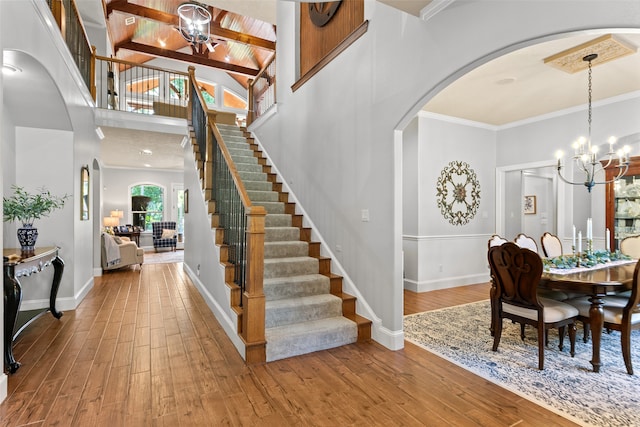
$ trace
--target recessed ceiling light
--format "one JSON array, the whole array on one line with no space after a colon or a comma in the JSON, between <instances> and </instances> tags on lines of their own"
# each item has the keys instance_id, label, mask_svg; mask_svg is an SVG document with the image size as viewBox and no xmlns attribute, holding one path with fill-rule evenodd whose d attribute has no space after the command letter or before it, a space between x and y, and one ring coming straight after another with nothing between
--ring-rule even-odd
<instances>
[{"instance_id":1,"label":"recessed ceiling light","mask_svg":"<svg viewBox=\"0 0 640 427\"><path fill-rule=\"evenodd\" d=\"M145 163L144 166L147 167L151 167L151 165L147 163Z\"/></svg>"},{"instance_id":2,"label":"recessed ceiling light","mask_svg":"<svg viewBox=\"0 0 640 427\"><path fill-rule=\"evenodd\" d=\"M164 40L160 39L158 39L158 42L162 48L166 47L166 42Z\"/></svg>"},{"instance_id":3,"label":"recessed ceiling light","mask_svg":"<svg viewBox=\"0 0 640 427\"><path fill-rule=\"evenodd\" d=\"M6 63L2 65L2 68L3 74L8 75L14 74L23 71L19 67L9 64Z\"/></svg>"},{"instance_id":4,"label":"recessed ceiling light","mask_svg":"<svg viewBox=\"0 0 640 427\"><path fill-rule=\"evenodd\" d=\"M140 151L140 154L143 155L152 155L152 150L148 149L144 149Z\"/></svg>"}]
</instances>

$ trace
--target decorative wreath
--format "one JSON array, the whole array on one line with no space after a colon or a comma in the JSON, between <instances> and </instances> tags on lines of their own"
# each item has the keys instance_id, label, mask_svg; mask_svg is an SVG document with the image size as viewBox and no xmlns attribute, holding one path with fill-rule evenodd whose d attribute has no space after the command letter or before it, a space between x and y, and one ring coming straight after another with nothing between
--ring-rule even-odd
<instances>
[{"instance_id":1,"label":"decorative wreath","mask_svg":"<svg viewBox=\"0 0 640 427\"><path fill-rule=\"evenodd\" d=\"M442 171L437 183L437 204L440 209L443 216L453 225L462 225L466 224L475 216L480 203L480 185L477 179L476 174L467 163L459 161L452 161Z\"/></svg>"}]
</instances>

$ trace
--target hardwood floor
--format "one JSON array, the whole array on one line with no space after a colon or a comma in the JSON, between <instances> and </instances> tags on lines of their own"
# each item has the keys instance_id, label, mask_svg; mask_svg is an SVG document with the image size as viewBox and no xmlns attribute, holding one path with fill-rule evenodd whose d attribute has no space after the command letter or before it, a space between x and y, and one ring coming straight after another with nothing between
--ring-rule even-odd
<instances>
[{"instance_id":1,"label":"hardwood floor","mask_svg":"<svg viewBox=\"0 0 640 427\"><path fill-rule=\"evenodd\" d=\"M76 310L66 312L60 321L48 315L41 318L26 331L15 345L15 353L22 366L9 380L9 397L0 407L0 425L5 426L190 426L247 425L270 426L298 425L309 426L375 425L484 426L568 426L574 424L409 343L401 351L390 351L374 342L356 344L256 366L246 366L199 294L177 263L145 265L142 270L115 271L96 279L95 287ZM488 284L481 284L458 289L417 295L405 291L407 311L422 310L487 298Z\"/></svg>"}]
</instances>

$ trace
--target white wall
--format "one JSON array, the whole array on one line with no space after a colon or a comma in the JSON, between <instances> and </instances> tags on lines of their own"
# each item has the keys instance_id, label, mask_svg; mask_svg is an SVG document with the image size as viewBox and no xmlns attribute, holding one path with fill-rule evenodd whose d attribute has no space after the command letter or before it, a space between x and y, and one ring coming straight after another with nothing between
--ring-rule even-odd
<instances>
[{"instance_id":1,"label":"white wall","mask_svg":"<svg viewBox=\"0 0 640 427\"><path fill-rule=\"evenodd\" d=\"M90 163L98 156L98 139L96 135L90 94L82 81L70 54L52 18L46 2L31 0L6 0L0 2L1 34L2 49L17 52L35 66L25 71L44 73L44 77L37 73L37 83L46 88L47 96L37 99L39 107L53 116L63 110L60 116L66 119L55 129L41 129L48 120L41 115L29 111L16 117L21 108L8 102L3 90L4 111L2 115L3 137L2 143L3 187L4 194L13 183L27 187L46 185L54 193L68 193L74 195L65 209L38 223L41 233L37 245L54 244L61 245L65 268L56 308L63 310L74 309L93 284L92 255L93 236L92 221L80 221L80 211L77 200L80 184L80 167ZM7 227L14 229L15 225L5 225L3 236L5 244L14 242L15 231L7 235ZM28 278L36 283L50 283L47 273ZM48 304L37 299L37 294L36 299L23 301L23 308L28 309L29 305ZM24 36L23 28L29 28L29 37ZM28 155L31 150L36 150L36 155ZM21 16L20 21L12 18L16 16ZM12 119L7 120L10 112Z\"/></svg>"},{"instance_id":2,"label":"white wall","mask_svg":"<svg viewBox=\"0 0 640 427\"><path fill-rule=\"evenodd\" d=\"M256 134L333 251L338 244L344 249L337 256L350 275L354 285L381 320L382 328L374 333L374 338L393 348L402 347L402 264L395 261L401 259L402 248L393 231L402 220L402 206L394 205L396 180L402 180L402 171L394 169L394 146L394 130L403 128L413 119L420 108L443 87L469 70L497 56L533 43L538 39L558 33L589 28L640 28L640 2L618 2L615 6L605 1L579 2L541 2L529 0L514 2L457 2L434 17L427 23L372 0L366 0L365 18L369 20L369 31L294 93L290 89L296 78L296 17L299 6L292 2L277 2L278 30L278 114L255 128ZM469 226L469 234L490 233L493 229L480 223ZM361 209L369 209L371 221L360 221ZM506 164L501 153L491 163ZM436 225L425 233L444 233Z\"/></svg>"},{"instance_id":3,"label":"white wall","mask_svg":"<svg viewBox=\"0 0 640 427\"><path fill-rule=\"evenodd\" d=\"M183 171L177 171L150 169L129 169L121 168L103 167L102 178L102 186L103 209L100 218L111 215L110 212L117 209L123 211L123 217L120 221L121 225L132 224L131 205L131 200L129 196L129 190L132 185L143 184L154 184L165 188L164 201L165 208L164 219L171 220L171 205L176 202L172 194L172 184L182 184L184 179ZM140 246L146 249L154 247L149 231L146 235L141 235L140 242Z\"/></svg>"},{"instance_id":4,"label":"white wall","mask_svg":"<svg viewBox=\"0 0 640 427\"><path fill-rule=\"evenodd\" d=\"M494 230L495 181L495 130L486 126L421 112L418 116L419 125L417 154L410 145L404 159L415 155L417 164L415 172L404 168L403 188L417 186L418 211L417 215L418 231L411 234L406 227L403 238L405 265L404 288L418 292L487 281L486 242ZM442 172L453 161L466 162L475 173L480 187L480 204L474 216L467 224L453 225L445 219L437 205L437 184ZM404 199L403 209L413 205L414 201ZM471 192L471 187L467 185L467 191Z\"/></svg>"},{"instance_id":5,"label":"white wall","mask_svg":"<svg viewBox=\"0 0 640 427\"><path fill-rule=\"evenodd\" d=\"M497 140L497 153L496 162L498 166L532 163L543 161L553 161L556 151L561 148L565 153L571 151L571 144L578 136L587 134L587 125L586 110L571 110L564 114L560 114L541 120L499 130ZM586 218L593 217L594 244L597 248L604 247L605 221L605 197L604 186L598 185L589 193L583 185L572 186L560 182L558 186L564 186L568 196L564 200L570 206L558 231L565 247L570 242L573 223L578 230L586 231ZM621 98L593 104L592 141L604 143L611 134L620 137L635 134L640 131L640 96L637 93L635 98ZM640 153L640 143L632 144L632 155ZM584 175L576 172L574 178L575 182L584 182ZM571 177L570 160L565 158L568 176ZM597 181L603 181L605 176L597 175Z\"/></svg>"}]
</instances>

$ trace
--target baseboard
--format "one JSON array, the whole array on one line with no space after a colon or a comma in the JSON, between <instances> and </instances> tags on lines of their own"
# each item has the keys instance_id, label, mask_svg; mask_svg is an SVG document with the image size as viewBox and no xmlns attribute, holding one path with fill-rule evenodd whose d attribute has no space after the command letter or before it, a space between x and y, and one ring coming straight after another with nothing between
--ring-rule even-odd
<instances>
[{"instance_id":1,"label":"baseboard","mask_svg":"<svg viewBox=\"0 0 640 427\"><path fill-rule=\"evenodd\" d=\"M199 279L197 275L193 272L187 264L183 262L183 268L196 288L197 288L200 293L229 338L232 342L243 359L245 358L245 345L239 335L235 325L235 321L229 318L229 317Z\"/></svg>"},{"instance_id":2,"label":"baseboard","mask_svg":"<svg viewBox=\"0 0 640 427\"><path fill-rule=\"evenodd\" d=\"M402 330L396 331L392 331L384 327L380 323L382 322L375 322L372 326L372 339L387 348L391 350L399 350L404 348L404 333Z\"/></svg>"},{"instance_id":3,"label":"baseboard","mask_svg":"<svg viewBox=\"0 0 640 427\"><path fill-rule=\"evenodd\" d=\"M407 290L419 293L435 290L446 289L473 284L489 282L490 281L490 277L488 273L480 273L471 275L461 276L418 282L407 279L404 279L404 289Z\"/></svg>"},{"instance_id":4,"label":"baseboard","mask_svg":"<svg viewBox=\"0 0 640 427\"><path fill-rule=\"evenodd\" d=\"M66 297L62 298L58 297L56 300L56 309L60 311L75 310L93 287L94 285L94 280L92 276L74 297ZM43 309L49 307L49 298L45 299L22 300L20 307L20 311L25 311Z\"/></svg>"},{"instance_id":5,"label":"baseboard","mask_svg":"<svg viewBox=\"0 0 640 427\"><path fill-rule=\"evenodd\" d=\"M8 377L6 374L2 373L0 375L0 403L1 403L6 399L8 391Z\"/></svg>"}]
</instances>

